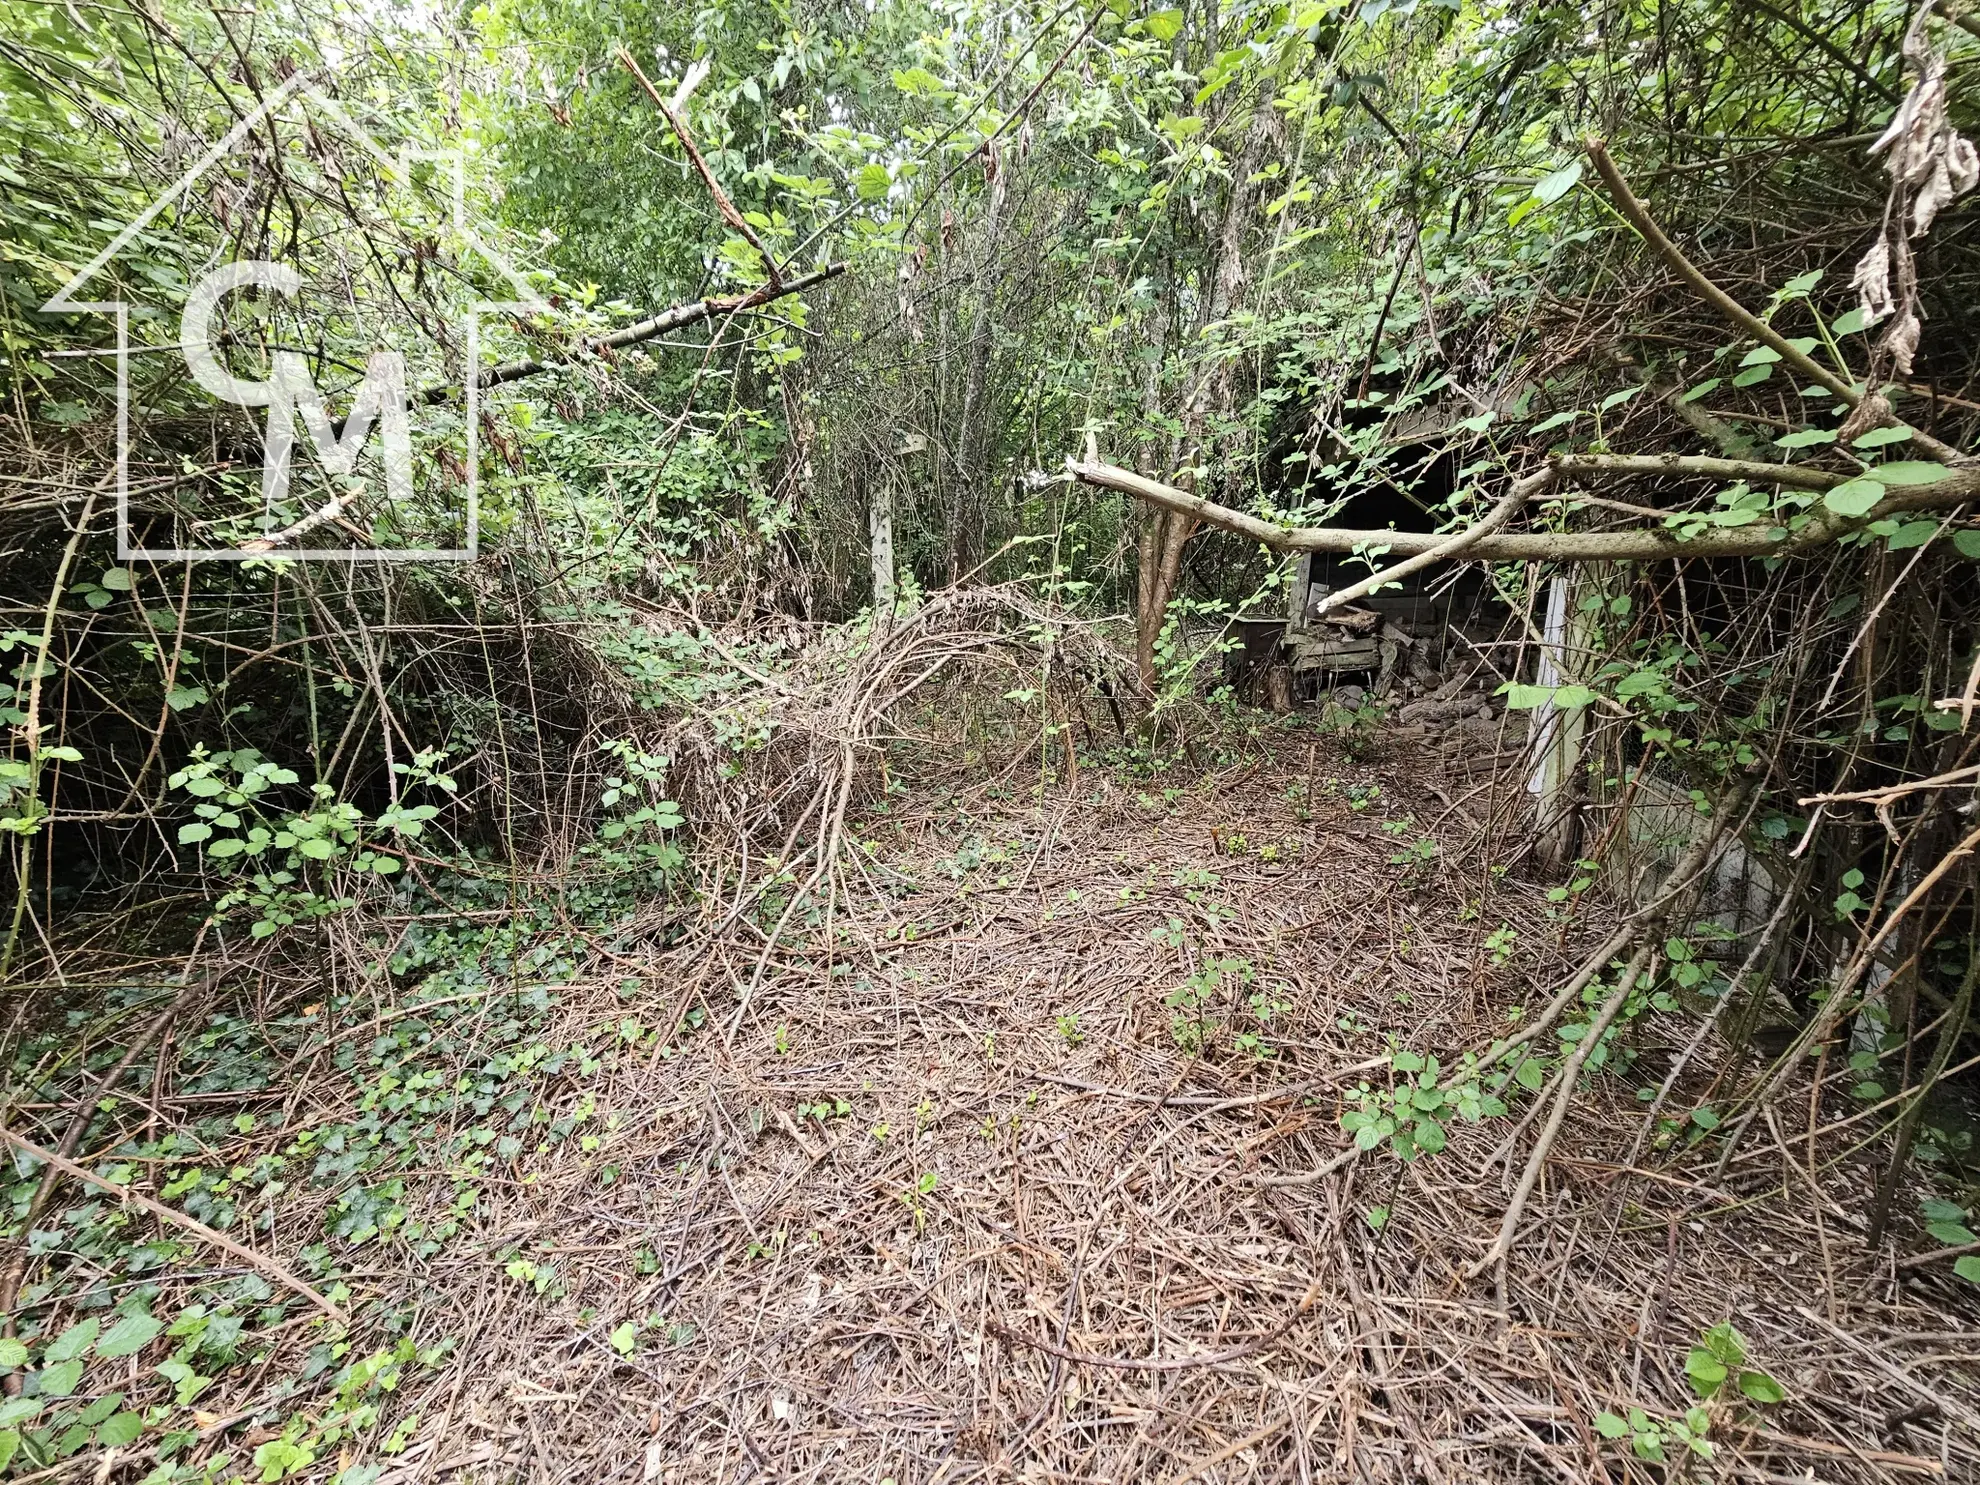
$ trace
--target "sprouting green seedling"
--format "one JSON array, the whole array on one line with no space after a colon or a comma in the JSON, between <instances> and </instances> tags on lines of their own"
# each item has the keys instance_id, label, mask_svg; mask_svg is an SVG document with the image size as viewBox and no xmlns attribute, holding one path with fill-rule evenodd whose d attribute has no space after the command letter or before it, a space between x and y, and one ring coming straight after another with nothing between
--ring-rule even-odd
<instances>
[{"instance_id":1,"label":"sprouting green seedling","mask_svg":"<svg viewBox=\"0 0 1980 1485\"><path fill-rule=\"evenodd\" d=\"M1085 1039L1077 1013L1064 1013L1056 1018L1057 1032L1069 1047L1078 1047Z\"/></svg>"}]
</instances>

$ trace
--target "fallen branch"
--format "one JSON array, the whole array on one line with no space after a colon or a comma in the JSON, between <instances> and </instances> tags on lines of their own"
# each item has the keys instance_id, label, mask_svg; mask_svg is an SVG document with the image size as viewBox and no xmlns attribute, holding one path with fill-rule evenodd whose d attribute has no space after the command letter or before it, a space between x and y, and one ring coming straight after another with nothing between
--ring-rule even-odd
<instances>
[{"instance_id":1,"label":"fallen branch","mask_svg":"<svg viewBox=\"0 0 1980 1485\"><path fill-rule=\"evenodd\" d=\"M248 1264L305 1299L343 1327L349 1323L346 1313L285 1267L257 1253L215 1229L95 1173L0 1126L0 1139L59 1171L136 1206L172 1226L178 1227Z\"/></svg>"},{"instance_id":2,"label":"fallen branch","mask_svg":"<svg viewBox=\"0 0 1980 1485\"><path fill-rule=\"evenodd\" d=\"M1558 472L1550 467L1518 481L1484 518L1427 550L1328 595L1319 606L1318 614L1325 615L1435 563L1456 558L1505 525L1524 505L1528 499L1550 487L1559 477Z\"/></svg>"},{"instance_id":3,"label":"fallen branch","mask_svg":"<svg viewBox=\"0 0 1980 1485\"><path fill-rule=\"evenodd\" d=\"M1466 543L1459 554L1467 560L1593 562L1794 555L1821 548L1868 522L1908 512L1954 508L1980 495L1980 470L1960 469L1933 484L1899 487L1863 517L1847 520L1820 511L1798 533L1761 525L1722 529L1684 541L1667 530L1641 529L1612 532L1512 533L1491 532ZM1448 534L1323 527L1290 527L1237 511L1115 465L1071 461L1069 473L1088 484L1113 489L1280 550L1349 554L1375 547L1411 556L1431 553L1451 540ZM1551 462L1557 478L1601 479L1663 476L1771 484L1811 491L1825 490L1845 482L1845 476L1811 468L1715 458L1670 456L1563 455Z\"/></svg>"}]
</instances>

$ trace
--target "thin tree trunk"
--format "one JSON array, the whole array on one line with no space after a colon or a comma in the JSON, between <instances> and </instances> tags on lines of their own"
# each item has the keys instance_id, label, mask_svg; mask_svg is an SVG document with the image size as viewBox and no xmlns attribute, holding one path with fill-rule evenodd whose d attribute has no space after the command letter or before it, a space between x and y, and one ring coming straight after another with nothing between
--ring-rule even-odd
<instances>
[{"instance_id":1,"label":"thin tree trunk","mask_svg":"<svg viewBox=\"0 0 1980 1485\"><path fill-rule=\"evenodd\" d=\"M1243 249L1246 229L1258 194L1252 180L1279 127L1269 90L1259 98L1242 147L1232 167L1231 185L1217 236L1211 291L1205 298L1191 341L1198 345L1210 327L1227 318L1235 307L1245 281ZM1138 585L1137 668L1144 690L1152 690L1155 678L1154 650L1179 578L1185 545L1198 528L1196 517L1179 512L1164 512L1154 517L1152 540L1145 529L1139 552L1143 564ZM1177 446L1177 485L1193 493L1205 452L1206 433L1212 409L1227 415L1233 402L1231 363L1222 358L1199 364L1183 414L1183 432ZM1152 580L1148 577L1149 557L1155 558Z\"/></svg>"}]
</instances>

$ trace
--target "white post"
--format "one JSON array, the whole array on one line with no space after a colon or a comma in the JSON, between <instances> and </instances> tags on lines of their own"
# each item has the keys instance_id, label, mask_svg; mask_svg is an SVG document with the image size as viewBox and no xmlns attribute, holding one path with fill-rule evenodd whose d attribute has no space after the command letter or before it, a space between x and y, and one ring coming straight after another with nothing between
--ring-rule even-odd
<instances>
[{"instance_id":1,"label":"white post","mask_svg":"<svg viewBox=\"0 0 1980 1485\"><path fill-rule=\"evenodd\" d=\"M876 616L891 612L896 594L893 536L893 498L890 480L883 475L871 493L869 511L870 544L872 587L872 604Z\"/></svg>"}]
</instances>

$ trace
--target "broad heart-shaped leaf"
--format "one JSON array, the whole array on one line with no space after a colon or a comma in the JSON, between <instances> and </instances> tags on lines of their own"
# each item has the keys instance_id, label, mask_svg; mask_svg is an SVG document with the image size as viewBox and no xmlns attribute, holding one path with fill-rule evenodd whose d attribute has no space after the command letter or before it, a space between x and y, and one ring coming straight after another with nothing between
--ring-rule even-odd
<instances>
[{"instance_id":1,"label":"broad heart-shaped leaf","mask_svg":"<svg viewBox=\"0 0 1980 1485\"><path fill-rule=\"evenodd\" d=\"M1858 449L1872 449L1906 441L1912 437L1914 430L1907 426L1899 425L1891 427L1882 427L1874 429L1853 440L1851 447Z\"/></svg>"},{"instance_id":2,"label":"broad heart-shaped leaf","mask_svg":"<svg viewBox=\"0 0 1980 1485\"><path fill-rule=\"evenodd\" d=\"M1870 478L1884 485L1897 486L1918 486L1936 483L1947 477L1950 472L1944 465L1922 460L1905 460L1881 464L1867 471Z\"/></svg>"},{"instance_id":3,"label":"broad heart-shaped leaf","mask_svg":"<svg viewBox=\"0 0 1980 1485\"><path fill-rule=\"evenodd\" d=\"M1751 1401L1768 1405L1777 1404L1784 1400L1785 1391L1771 1376L1756 1370L1748 1370L1740 1372L1737 1384L1740 1392Z\"/></svg>"},{"instance_id":4,"label":"broad heart-shaped leaf","mask_svg":"<svg viewBox=\"0 0 1980 1485\"><path fill-rule=\"evenodd\" d=\"M1859 517L1866 514L1885 498L1885 487L1873 478L1859 477L1834 487L1824 493L1823 505L1834 514L1849 518Z\"/></svg>"},{"instance_id":5,"label":"broad heart-shaped leaf","mask_svg":"<svg viewBox=\"0 0 1980 1485\"><path fill-rule=\"evenodd\" d=\"M1966 529L1954 533L1954 545L1961 555L1972 560L1980 560L1980 530Z\"/></svg>"},{"instance_id":6,"label":"broad heart-shaped leaf","mask_svg":"<svg viewBox=\"0 0 1980 1485\"><path fill-rule=\"evenodd\" d=\"M69 1327L46 1348L42 1358L44 1364L67 1362L81 1356L95 1340L99 1332L100 1322L96 1317L90 1317Z\"/></svg>"},{"instance_id":7,"label":"broad heart-shaped leaf","mask_svg":"<svg viewBox=\"0 0 1980 1485\"><path fill-rule=\"evenodd\" d=\"M1924 545L1938 531L1938 523L1928 520L1906 522L1886 540L1887 549L1893 551L1907 550Z\"/></svg>"},{"instance_id":8,"label":"broad heart-shaped leaf","mask_svg":"<svg viewBox=\"0 0 1980 1485\"><path fill-rule=\"evenodd\" d=\"M1617 1415L1605 1411L1597 1414L1593 1421L1596 1431L1605 1439L1619 1439L1628 1434L1630 1430L1627 1421Z\"/></svg>"},{"instance_id":9,"label":"broad heart-shaped leaf","mask_svg":"<svg viewBox=\"0 0 1980 1485\"><path fill-rule=\"evenodd\" d=\"M140 1312L133 1312L120 1317L97 1345L97 1354L100 1358L113 1359L135 1354L160 1333L165 1323L151 1315Z\"/></svg>"},{"instance_id":10,"label":"broad heart-shaped leaf","mask_svg":"<svg viewBox=\"0 0 1980 1485\"><path fill-rule=\"evenodd\" d=\"M1567 165L1543 178L1532 189L1532 197L1542 206L1550 205L1564 196L1580 181L1582 173L1582 162L1578 157Z\"/></svg>"},{"instance_id":11,"label":"broad heart-shaped leaf","mask_svg":"<svg viewBox=\"0 0 1980 1485\"><path fill-rule=\"evenodd\" d=\"M1968 1255L1958 1259L1953 1266L1956 1275L1973 1283L1980 1284L1980 1255Z\"/></svg>"}]
</instances>

